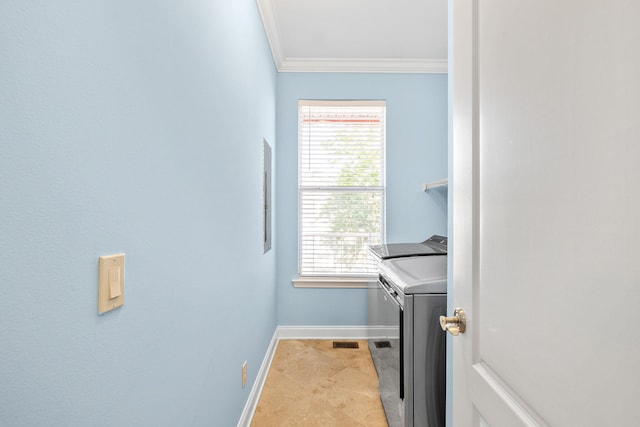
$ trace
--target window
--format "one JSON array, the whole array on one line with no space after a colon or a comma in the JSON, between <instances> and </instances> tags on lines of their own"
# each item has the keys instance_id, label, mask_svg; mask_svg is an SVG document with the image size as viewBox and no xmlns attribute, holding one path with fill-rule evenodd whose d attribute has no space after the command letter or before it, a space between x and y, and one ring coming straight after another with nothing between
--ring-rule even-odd
<instances>
[{"instance_id":1,"label":"window","mask_svg":"<svg viewBox=\"0 0 640 427\"><path fill-rule=\"evenodd\" d=\"M368 246L381 244L384 236L385 160L385 121L386 107L384 101L299 101L299 277L333 277L350 278L376 275L376 269L368 252Z\"/></svg>"}]
</instances>

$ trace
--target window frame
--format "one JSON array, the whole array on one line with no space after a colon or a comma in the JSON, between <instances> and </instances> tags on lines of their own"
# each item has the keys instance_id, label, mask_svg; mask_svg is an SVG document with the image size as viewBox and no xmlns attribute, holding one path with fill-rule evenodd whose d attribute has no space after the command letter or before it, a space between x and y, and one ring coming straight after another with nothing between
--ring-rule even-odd
<instances>
[{"instance_id":1,"label":"window frame","mask_svg":"<svg viewBox=\"0 0 640 427\"><path fill-rule=\"evenodd\" d=\"M382 158L379 172L381 177L379 186L358 186L341 188L337 191L371 192L373 190L381 194L380 207L380 218L381 224L380 243L386 241L386 100L299 100L297 121L298 125L297 140L298 157L297 161L298 179L298 200L297 204L298 214L298 229L297 233L298 247L298 276L292 281L295 287L307 288L311 287L334 288L367 288L376 286L377 273L373 272L358 274L342 274L338 271L333 274L302 274L303 249L302 226L303 205L302 194L306 191L325 189L329 191L336 188L329 185L323 186L302 186L301 137L300 121L301 113L301 108L318 106L341 107L384 107L383 114L381 154Z\"/></svg>"}]
</instances>

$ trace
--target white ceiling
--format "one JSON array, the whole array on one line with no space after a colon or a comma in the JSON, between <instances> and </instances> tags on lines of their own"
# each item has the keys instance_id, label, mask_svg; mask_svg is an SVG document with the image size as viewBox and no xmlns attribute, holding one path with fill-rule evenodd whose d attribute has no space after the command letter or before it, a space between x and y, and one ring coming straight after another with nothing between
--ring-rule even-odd
<instances>
[{"instance_id":1,"label":"white ceiling","mask_svg":"<svg viewBox=\"0 0 640 427\"><path fill-rule=\"evenodd\" d=\"M442 73L447 71L447 0L256 0L259 8L278 71L392 72Z\"/></svg>"}]
</instances>

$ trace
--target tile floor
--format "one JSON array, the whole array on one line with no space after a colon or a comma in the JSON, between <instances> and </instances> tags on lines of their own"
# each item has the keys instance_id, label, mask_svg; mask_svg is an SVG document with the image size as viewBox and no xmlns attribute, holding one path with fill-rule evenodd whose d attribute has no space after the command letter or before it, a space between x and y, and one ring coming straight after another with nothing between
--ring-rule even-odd
<instances>
[{"instance_id":1,"label":"tile floor","mask_svg":"<svg viewBox=\"0 0 640 427\"><path fill-rule=\"evenodd\" d=\"M360 348L333 348L333 340L281 340L278 344L251 426L258 427L314 426L333 427L388 427L378 391L378 380L366 340L356 340Z\"/></svg>"}]
</instances>

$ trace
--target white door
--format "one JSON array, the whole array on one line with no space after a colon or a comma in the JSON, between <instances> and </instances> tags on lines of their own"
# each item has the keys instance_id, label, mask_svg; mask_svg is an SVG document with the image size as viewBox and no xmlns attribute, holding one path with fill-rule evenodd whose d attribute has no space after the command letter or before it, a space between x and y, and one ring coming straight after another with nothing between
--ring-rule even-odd
<instances>
[{"instance_id":1,"label":"white door","mask_svg":"<svg viewBox=\"0 0 640 427\"><path fill-rule=\"evenodd\" d=\"M453 425L457 427L481 426L508 427L539 425L581 427L640 426L640 179L640 0L453 0L453 51L451 68L453 81L453 174L451 186L453 199L453 306L467 310L467 331L454 338Z\"/></svg>"}]
</instances>

